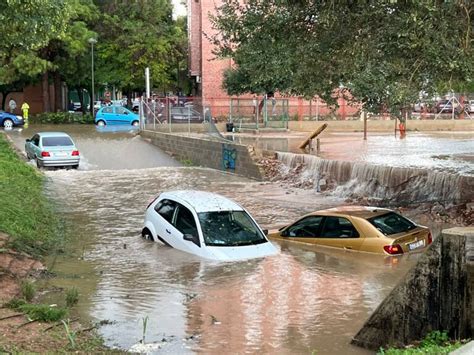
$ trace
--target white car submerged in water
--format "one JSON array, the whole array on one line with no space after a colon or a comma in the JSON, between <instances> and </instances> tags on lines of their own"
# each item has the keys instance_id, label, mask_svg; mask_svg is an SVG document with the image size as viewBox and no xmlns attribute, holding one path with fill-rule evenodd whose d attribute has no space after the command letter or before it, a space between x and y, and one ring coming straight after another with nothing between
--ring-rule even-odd
<instances>
[{"instance_id":1,"label":"white car submerged in water","mask_svg":"<svg viewBox=\"0 0 474 355\"><path fill-rule=\"evenodd\" d=\"M277 254L278 250L267 238L265 233L245 209L233 201L217 194L200 191L182 191L163 192L146 208L145 225L142 231L142 236L147 239L161 242L174 248L208 259L223 261L232 261L263 257Z\"/></svg>"}]
</instances>

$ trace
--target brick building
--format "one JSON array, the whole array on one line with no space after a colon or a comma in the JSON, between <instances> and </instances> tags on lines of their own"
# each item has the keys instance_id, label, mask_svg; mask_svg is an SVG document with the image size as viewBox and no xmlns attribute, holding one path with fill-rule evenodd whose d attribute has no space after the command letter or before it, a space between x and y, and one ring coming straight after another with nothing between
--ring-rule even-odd
<instances>
[{"instance_id":1,"label":"brick building","mask_svg":"<svg viewBox=\"0 0 474 355\"><path fill-rule=\"evenodd\" d=\"M215 8L221 4L221 0L187 0L188 34L189 53L188 58L189 73L195 84L194 100L205 106L210 108L213 116L225 116L229 114L230 108L230 98L222 87L224 70L232 66L232 59L217 60L212 52L213 46L206 36L214 33L209 17L209 13L216 13ZM289 113L290 117L298 116L298 120L308 116L321 115L328 115L332 112L323 101L317 99L310 101L295 97L289 99ZM358 107L349 106L343 98L338 98L339 108L336 112L337 116L343 119L357 114ZM248 98L247 104L252 105L251 94L241 97Z\"/></svg>"},{"instance_id":2,"label":"brick building","mask_svg":"<svg viewBox=\"0 0 474 355\"><path fill-rule=\"evenodd\" d=\"M228 104L229 98L222 86L223 73L225 69L231 67L231 59L220 60L212 59L215 57L212 53L213 47L204 34L211 35L213 31L208 14L215 12L215 7L222 3L218 0L188 0L188 33L189 55L188 60L189 74L194 81L196 90L195 96L201 100L203 105L211 105L213 114L224 109ZM218 106L222 106L222 109L218 109Z\"/></svg>"}]
</instances>

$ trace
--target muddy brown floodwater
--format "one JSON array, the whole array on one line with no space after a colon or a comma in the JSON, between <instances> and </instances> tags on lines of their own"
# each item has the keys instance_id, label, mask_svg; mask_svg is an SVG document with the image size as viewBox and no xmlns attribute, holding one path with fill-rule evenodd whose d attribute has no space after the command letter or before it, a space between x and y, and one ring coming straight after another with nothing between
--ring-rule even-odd
<instances>
[{"instance_id":1,"label":"muddy brown floodwater","mask_svg":"<svg viewBox=\"0 0 474 355\"><path fill-rule=\"evenodd\" d=\"M58 214L66 221L66 230L72 237L74 254L50 260L50 267L58 276L46 282L52 287L78 287L80 294L78 309L82 316L94 321L109 320L110 324L102 326L99 331L109 346L129 349L143 339L143 321L147 319L145 343L155 343L154 353L270 353L367 354L371 352L349 345L350 340L381 301L419 258L416 254L397 258L288 244L276 244L280 251L278 255L263 259L230 263L217 263L203 260L157 243L146 242L140 236L147 201L159 192L172 189L197 189L217 192L233 199L247 208L263 228L272 228L286 224L306 212L343 204L342 200L309 190L287 189L280 185L255 181L213 170L194 167L184 167L130 132L112 133L96 132L93 127L62 126L61 129L72 135L81 151L83 162L79 170L47 170L47 192L57 204ZM26 131L9 133L18 146L36 130L48 130L52 127L34 127Z\"/></svg>"}]
</instances>

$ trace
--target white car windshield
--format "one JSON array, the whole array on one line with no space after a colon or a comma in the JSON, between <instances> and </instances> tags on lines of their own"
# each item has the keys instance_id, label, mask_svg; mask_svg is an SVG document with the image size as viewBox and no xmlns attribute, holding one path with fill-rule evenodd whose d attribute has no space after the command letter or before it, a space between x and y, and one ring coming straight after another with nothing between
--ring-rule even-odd
<instances>
[{"instance_id":1,"label":"white car windshield","mask_svg":"<svg viewBox=\"0 0 474 355\"><path fill-rule=\"evenodd\" d=\"M260 244L267 242L265 237L255 224L248 214L244 211L221 211L217 212L208 212L198 213L199 220L201 225L204 241L207 246L239 246Z\"/></svg>"}]
</instances>

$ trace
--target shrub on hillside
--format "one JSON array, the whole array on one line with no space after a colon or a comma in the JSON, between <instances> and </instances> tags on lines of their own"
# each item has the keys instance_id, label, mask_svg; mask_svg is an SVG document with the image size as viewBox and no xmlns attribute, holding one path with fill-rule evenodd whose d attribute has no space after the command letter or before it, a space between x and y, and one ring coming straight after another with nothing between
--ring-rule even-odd
<instances>
[{"instance_id":1,"label":"shrub on hillside","mask_svg":"<svg viewBox=\"0 0 474 355\"><path fill-rule=\"evenodd\" d=\"M51 124L55 124L76 123L83 124L94 123L93 115L87 114L64 112L50 112L48 113L41 113L37 115L31 120L36 123Z\"/></svg>"}]
</instances>

